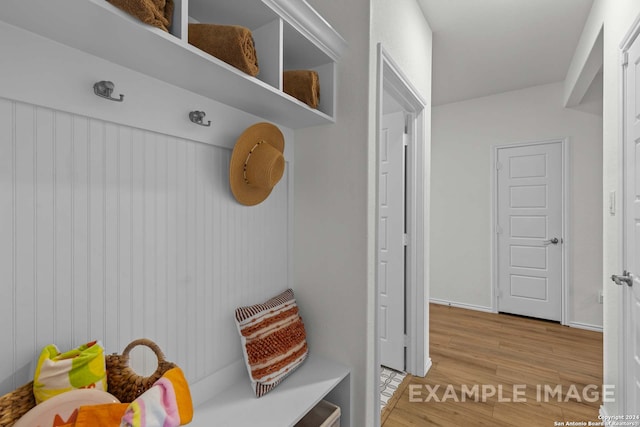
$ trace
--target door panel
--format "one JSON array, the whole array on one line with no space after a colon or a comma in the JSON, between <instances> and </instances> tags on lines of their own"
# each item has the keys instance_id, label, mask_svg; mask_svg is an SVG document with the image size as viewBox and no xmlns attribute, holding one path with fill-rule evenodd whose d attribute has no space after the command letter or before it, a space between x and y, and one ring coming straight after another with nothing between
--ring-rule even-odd
<instances>
[{"instance_id":1,"label":"door panel","mask_svg":"<svg viewBox=\"0 0 640 427\"><path fill-rule=\"evenodd\" d=\"M515 297L539 300L544 301L547 299L547 279L540 277L525 276L511 275L511 285L510 294Z\"/></svg>"},{"instance_id":2,"label":"door panel","mask_svg":"<svg viewBox=\"0 0 640 427\"><path fill-rule=\"evenodd\" d=\"M509 170L510 174L510 178L523 178L546 177L546 156L542 154L536 154L538 155L520 156L513 156L510 160L510 166Z\"/></svg>"},{"instance_id":3,"label":"door panel","mask_svg":"<svg viewBox=\"0 0 640 427\"><path fill-rule=\"evenodd\" d=\"M562 314L562 211L562 142L554 142L498 149L497 179L498 221L498 311L560 321ZM548 242L557 237L557 243Z\"/></svg>"},{"instance_id":4,"label":"door panel","mask_svg":"<svg viewBox=\"0 0 640 427\"><path fill-rule=\"evenodd\" d=\"M632 279L632 286L623 285L624 311L624 328L623 337L625 345L625 364L624 368L627 381L625 393L625 414L640 414L640 112L640 65L640 43L637 39L628 50L628 62L626 79L625 106L626 121L625 138L624 226L623 235L625 239L625 249L624 264L625 270L629 271Z\"/></svg>"},{"instance_id":5,"label":"door panel","mask_svg":"<svg viewBox=\"0 0 640 427\"><path fill-rule=\"evenodd\" d=\"M381 364L400 371L404 371L404 286L405 268L404 245L404 142L404 114L400 112L383 116L383 123L381 131L379 183L379 256L378 275L379 297L379 321L381 348Z\"/></svg>"},{"instance_id":6,"label":"door panel","mask_svg":"<svg viewBox=\"0 0 640 427\"><path fill-rule=\"evenodd\" d=\"M515 267L545 270L547 267L547 257L546 248L523 246L511 246L511 265Z\"/></svg>"},{"instance_id":7,"label":"door panel","mask_svg":"<svg viewBox=\"0 0 640 427\"><path fill-rule=\"evenodd\" d=\"M531 186L520 186L514 185L510 187L510 207L515 209L520 208L547 208L547 189L546 185L542 186L541 185Z\"/></svg>"}]
</instances>

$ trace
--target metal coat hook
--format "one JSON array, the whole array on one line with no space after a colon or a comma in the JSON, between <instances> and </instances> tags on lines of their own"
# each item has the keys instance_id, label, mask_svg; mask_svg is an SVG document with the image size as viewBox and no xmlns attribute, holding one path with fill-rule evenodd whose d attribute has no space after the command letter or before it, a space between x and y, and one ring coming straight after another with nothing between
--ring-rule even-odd
<instances>
[{"instance_id":1,"label":"metal coat hook","mask_svg":"<svg viewBox=\"0 0 640 427\"><path fill-rule=\"evenodd\" d=\"M111 97L115 86L111 81L101 81L94 84L93 88L96 95L109 100L119 102L123 102L124 95L122 94L119 95L119 99Z\"/></svg>"},{"instance_id":2,"label":"metal coat hook","mask_svg":"<svg viewBox=\"0 0 640 427\"><path fill-rule=\"evenodd\" d=\"M203 126L208 127L211 125L211 121L209 120L207 124L204 124L203 120L206 114L205 112L201 111L192 111L189 113L189 117L190 121L196 124Z\"/></svg>"}]
</instances>

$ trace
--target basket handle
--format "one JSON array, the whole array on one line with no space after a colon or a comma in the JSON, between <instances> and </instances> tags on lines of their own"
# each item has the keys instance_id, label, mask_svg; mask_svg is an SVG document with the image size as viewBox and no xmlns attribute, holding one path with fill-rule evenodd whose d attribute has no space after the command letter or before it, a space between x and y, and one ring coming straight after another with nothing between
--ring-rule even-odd
<instances>
[{"instance_id":1,"label":"basket handle","mask_svg":"<svg viewBox=\"0 0 640 427\"><path fill-rule=\"evenodd\" d=\"M162 363L167 362L163 353L158 345L154 342L146 338L142 338L133 341L127 345L123 352L122 356L126 358L127 362L129 359L129 353L134 347L138 346L143 345L149 348L153 351L156 356L158 361L158 365L156 370L152 376L156 374L162 376L161 367Z\"/></svg>"}]
</instances>

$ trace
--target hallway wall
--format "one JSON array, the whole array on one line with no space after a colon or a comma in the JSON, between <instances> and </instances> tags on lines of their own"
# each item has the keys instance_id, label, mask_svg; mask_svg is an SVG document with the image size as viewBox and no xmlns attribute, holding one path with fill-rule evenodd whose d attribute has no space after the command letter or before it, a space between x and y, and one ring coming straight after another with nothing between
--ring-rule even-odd
<instances>
[{"instance_id":1,"label":"hallway wall","mask_svg":"<svg viewBox=\"0 0 640 427\"><path fill-rule=\"evenodd\" d=\"M601 162L602 136L602 118L595 114L562 107L563 86L561 82L435 107L433 111L431 242L431 298L487 310L491 309L491 244L492 234L491 205L492 149L494 145L568 137L570 141L570 234L573 253L569 263L571 281L569 285L570 305L569 321L579 326L602 327L602 306L596 300L601 289L602 227L602 167ZM451 281L452 271L456 274L457 280Z\"/></svg>"}]
</instances>

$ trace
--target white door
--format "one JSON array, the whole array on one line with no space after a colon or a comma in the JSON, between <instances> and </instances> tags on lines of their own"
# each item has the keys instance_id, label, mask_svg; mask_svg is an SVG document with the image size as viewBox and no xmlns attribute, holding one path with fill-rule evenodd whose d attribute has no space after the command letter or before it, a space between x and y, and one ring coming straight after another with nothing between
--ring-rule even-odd
<instances>
[{"instance_id":1,"label":"white door","mask_svg":"<svg viewBox=\"0 0 640 427\"><path fill-rule=\"evenodd\" d=\"M379 301L380 364L400 371L404 371L404 319L405 277L404 216L405 197L404 144L404 112L383 115L380 143L379 164L379 246L378 267Z\"/></svg>"},{"instance_id":2,"label":"white door","mask_svg":"<svg viewBox=\"0 0 640 427\"><path fill-rule=\"evenodd\" d=\"M614 281L623 287L624 315L623 319L624 325L623 329L624 351L625 364L623 368L626 373L622 376L626 378L625 397L625 414L640 414L640 252L640 185L640 105L637 101L640 94L640 87L637 83L640 76L638 68L640 64L640 43L637 38L629 49L626 73L625 92L625 130L624 153L625 162L624 185L624 224L623 229L624 243L624 273L614 277Z\"/></svg>"},{"instance_id":3,"label":"white door","mask_svg":"<svg viewBox=\"0 0 640 427\"><path fill-rule=\"evenodd\" d=\"M563 151L561 142L554 142L503 148L498 149L497 164L497 223L496 227L498 256L498 311L558 321L562 318L562 297L563 257L562 253L563 235Z\"/></svg>"}]
</instances>

